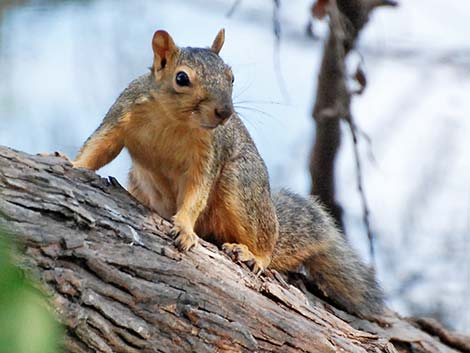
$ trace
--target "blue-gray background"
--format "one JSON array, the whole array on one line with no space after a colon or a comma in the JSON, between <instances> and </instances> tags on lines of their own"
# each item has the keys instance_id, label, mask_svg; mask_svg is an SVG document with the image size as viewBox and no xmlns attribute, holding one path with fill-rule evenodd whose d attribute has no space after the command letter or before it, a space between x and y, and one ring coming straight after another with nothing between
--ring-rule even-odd
<instances>
[{"instance_id":1,"label":"blue-gray background","mask_svg":"<svg viewBox=\"0 0 470 353\"><path fill-rule=\"evenodd\" d=\"M268 166L274 188L286 186L305 194L309 190L307 166L314 128L310 115L326 29L326 23L315 23L316 41L307 37L304 32L309 16L310 0L281 1L282 42L277 60L272 29L272 0L243 0L231 18L226 16L234 1L230 0L119 1L115 0L51 1L0 0L0 144L33 153L59 150L73 157L85 139L98 125L109 107L128 82L146 71L152 60L151 38L155 29L167 29L179 45L209 46L220 27L226 27L226 42L221 55L233 68L236 77L235 101L249 108L240 111ZM389 304L401 313L434 315L460 331L470 332L470 18L470 5L461 0L403 0L400 8L377 10L349 61L351 72L362 56L369 81L366 93L354 99L353 108L358 124L372 139L371 147L363 141L360 146L364 162L366 194L370 204L373 229L377 236L377 259L378 274L387 293ZM344 128L344 139L337 165L339 197L345 208L347 230L352 243L367 261L367 243L361 219L361 209L355 181L355 168L349 135ZM117 160L101 170L99 174L116 176L124 185L129 165L128 157L123 153Z\"/></svg>"}]
</instances>

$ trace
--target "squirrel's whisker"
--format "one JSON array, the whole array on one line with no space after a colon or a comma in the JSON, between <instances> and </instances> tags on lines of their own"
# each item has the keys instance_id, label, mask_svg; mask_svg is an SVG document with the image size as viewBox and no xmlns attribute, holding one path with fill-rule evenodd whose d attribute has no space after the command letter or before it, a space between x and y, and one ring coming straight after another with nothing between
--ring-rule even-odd
<instances>
[{"instance_id":1,"label":"squirrel's whisker","mask_svg":"<svg viewBox=\"0 0 470 353\"><path fill-rule=\"evenodd\" d=\"M234 105L235 108L245 110L253 111L267 117L271 118L275 118L275 116L262 110L256 108L244 106L236 105Z\"/></svg>"},{"instance_id":2,"label":"squirrel's whisker","mask_svg":"<svg viewBox=\"0 0 470 353\"><path fill-rule=\"evenodd\" d=\"M243 122L249 125L255 129L256 129L259 127L254 123L258 122L258 123L260 122L252 119L249 119L244 116L244 115L237 111L237 114Z\"/></svg>"},{"instance_id":3,"label":"squirrel's whisker","mask_svg":"<svg viewBox=\"0 0 470 353\"><path fill-rule=\"evenodd\" d=\"M236 101L233 103L237 104L241 103L242 104L246 103L250 104L254 104L271 105L290 106L291 104L274 101L253 100L252 100L245 100L241 101Z\"/></svg>"}]
</instances>

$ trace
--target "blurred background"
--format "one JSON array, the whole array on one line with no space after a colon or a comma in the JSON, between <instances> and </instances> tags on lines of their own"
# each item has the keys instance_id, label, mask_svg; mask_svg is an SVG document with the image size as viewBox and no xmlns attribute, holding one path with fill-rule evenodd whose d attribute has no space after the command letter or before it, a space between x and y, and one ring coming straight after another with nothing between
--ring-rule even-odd
<instances>
[{"instance_id":1,"label":"blurred background","mask_svg":"<svg viewBox=\"0 0 470 353\"><path fill-rule=\"evenodd\" d=\"M166 29L180 46L209 46L220 27L226 28L226 41L221 55L232 67L236 77L234 101L243 107L239 111L268 166L273 188L284 186L305 195L310 190L308 164L315 128L311 114L325 36L329 30L326 21L313 21L313 36L307 34L307 25L311 20L311 0L280 1L279 14L281 33L279 49L273 31L273 0L166 0L118 1L114 0L50 1L0 0L0 144L31 153L60 151L73 158L84 141L100 123L107 110L130 81L146 72L152 61L151 39L155 29ZM368 85L363 95L354 98L352 107L356 122L372 141L370 145L361 139L359 147L363 162L364 186L371 213L371 226L376 238L376 267L390 306L401 314L432 316L454 329L470 334L470 4L461 0L402 0L399 7L376 10L349 59L353 62L362 61L368 77ZM356 182L352 143L347 127L343 127L343 141L336 165L337 197L343 206L346 232L353 246L369 261L368 244ZM130 164L128 156L124 154L98 173L115 176L124 186Z\"/></svg>"}]
</instances>

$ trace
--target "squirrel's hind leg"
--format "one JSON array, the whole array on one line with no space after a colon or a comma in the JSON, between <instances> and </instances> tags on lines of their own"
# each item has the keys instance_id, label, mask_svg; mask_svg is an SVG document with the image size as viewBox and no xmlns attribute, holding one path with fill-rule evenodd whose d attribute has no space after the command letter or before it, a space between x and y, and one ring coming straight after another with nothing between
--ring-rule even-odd
<instances>
[{"instance_id":1,"label":"squirrel's hind leg","mask_svg":"<svg viewBox=\"0 0 470 353\"><path fill-rule=\"evenodd\" d=\"M246 245L237 243L226 243L222 245L222 250L235 262L242 262L246 264L255 274L259 274L265 270L270 261L270 257L265 257L263 258L255 256L248 248Z\"/></svg>"}]
</instances>

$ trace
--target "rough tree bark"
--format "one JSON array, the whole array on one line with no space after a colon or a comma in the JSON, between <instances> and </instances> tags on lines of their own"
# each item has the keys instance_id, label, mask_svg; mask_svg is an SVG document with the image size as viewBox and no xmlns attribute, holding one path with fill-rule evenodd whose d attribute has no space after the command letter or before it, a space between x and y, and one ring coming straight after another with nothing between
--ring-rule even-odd
<instances>
[{"instance_id":1,"label":"rough tree bark","mask_svg":"<svg viewBox=\"0 0 470 353\"><path fill-rule=\"evenodd\" d=\"M232 262L213 245L203 242L187 254L180 254L173 246L167 234L170 224L141 206L113 179L104 179L92 172L73 168L61 158L32 156L0 147L0 211L4 224L21 245L21 263L39 279L66 329L64 344L67 352L352 352L470 352L468 340L427 321L415 324L390 313L376 322L361 320L347 314L287 283L274 274L257 278L245 268ZM434 337L418 328L419 324L440 338Z\"/></svg>"},{"instance_id":2,"label":"rough tree bark","mask_svg":"<svg viewBox=\"0 0 470 353\"><path fill-rule=\"evenodd\" d=\"M335 194L335 175L334 171L335 159L341 142L340 119L348 120L352 125L352 118L350 110L351 94L347 87L346 60L347 55L354 46L360 32L367 22L373 9L380 6L394 6L397 2L390 0L328 0L315 3L317 16L322 16L327 5L330 21L330 29L328 37L325 43L323 57L319 73L317 87L317 96L312 114L316 124L315 137L310 159L311 194L318 196L325 206L329 209L340 228L344 230L341 205L337 202ZM366 222L368 222L366 213Z\"/></svg>"}]
</instances>

